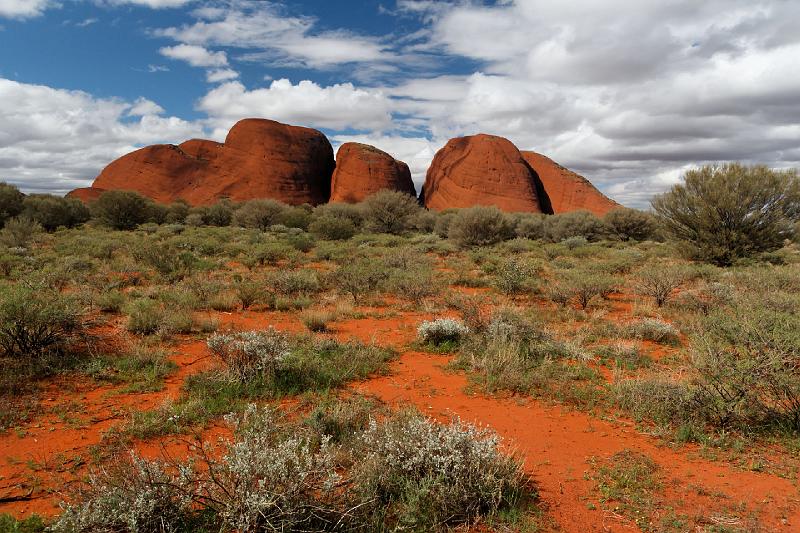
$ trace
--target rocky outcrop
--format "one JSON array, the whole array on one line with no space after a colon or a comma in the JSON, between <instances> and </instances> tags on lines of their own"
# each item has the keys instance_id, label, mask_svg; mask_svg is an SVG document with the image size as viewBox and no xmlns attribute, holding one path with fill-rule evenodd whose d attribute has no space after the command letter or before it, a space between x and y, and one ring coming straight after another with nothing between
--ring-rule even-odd
<instances>
[{"instance_id":1,"label":"rocky outcrop","mask_svg":"<svg viewBox=\"0 0 800 533\"><path fill-rule=\"evenodd\" d=\"M522 155L527 162L537 175L544 193L541 198L542 202L549 202L553 213L557 214L581 210L589 211L598 216L603 216L610 210L620 207L618 203L605 196L586 179L542 155L531 151L522 151Z\"/></svg>"},{"instance_id":2,"label":"rocky outcrop","mask_svg":"<svg viewBox=\"0 0 800 533\"><path fill-rule=\"evenodd\" d=\"M75 198L80 200L85 203L89 203L97 199L105 190L103 189L92 187L85 187L81 188L75 189L66 194L66 197L71 198Z\"/></svg>"},{"instance_id":3,"label":"rocky outcrop","mask_svg":"<svg viewBox=\"0 0 800 533\"><path fill-rule=\"evenodd\" d=\"M427 174L424 186L424 205L430 209L462 208L477 205L493 205L507 212L544 212L539 199L535 174L523 158L519 150L507 139L496 136L480 134L472 136L451 139L435 156Z\"/></svg>"},{"instance_id":4,"label":"rocky outcrop","mask_svg":"<svg viewBox=\"0 0 800 533\"><path fill-rule=\"evenodd\" d=\"M331 185L331 202L345 202L356 203L377 192L385 189L404 192L414 196L416 193L409 168L404 162L397 160L389 154L369 145L358 143L345 143L339 149L336 156L336 168L333 174Z\"/></svg>"},{"instance_id":5,"label":"rocky outcrop","mask_svg":"<svg viewBox=\"0 0 800 533\"><path fill-rule=\"evenodd\" d=\"M294 205L309 203L315 205L328 201L330 194L330 183L334 167L333 150L327 138L318 130L288 125L264 119L245 119L234 125L224 143L195 139L179 145L156 145L143 148L115 160L103 170L92 185L92 189L115 190L133 190L156 201L166 203L181 199L192 205L212 204L224 196L238 202L256 198L270 198ZM94 193L75 193L76 197L91 197Z\"/></svg>"}]
</instances>

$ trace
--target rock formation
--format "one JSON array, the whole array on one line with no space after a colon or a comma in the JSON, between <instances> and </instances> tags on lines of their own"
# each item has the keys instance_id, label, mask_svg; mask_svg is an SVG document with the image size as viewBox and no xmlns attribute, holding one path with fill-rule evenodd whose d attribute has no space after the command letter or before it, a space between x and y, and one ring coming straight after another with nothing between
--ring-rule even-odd
<instances>
[{"instance_id":1,"label":"rock formation","mask_svg":"<svg viewBox=\"0 0 800 533\"><path fill-rule=\"evenodd\" d=\"M126 155L109 164L96 179L91 189L114 190L133 190L156 201L166 203L182 199L193 205L211 204L224 197L238 202L256 198L271 198L295 205L306 203L319 204L329 200L331 178L334 168L333 150L327 138L317 130L287 125L265 119L246 119L236 123L229 132L224 144L198 139L188 141L180 145L156 145L143 148ZM97 193L82 190L70 193L76 197L89 199Z\"/></svg>"},{"instance_id":2,"label":"rock formation","mask_svg":"<svg viewBox=\"0 0 800 533\"><path fill-rule=\"evenodd\" d=\"M530 151L522 151L522 155L538 177L546 196L542 201L549 201L553 213L557 214L580 210L589 211L598 216L603 216L610 210L620 207L618 203L605 196L585 178L567 169L543 155Z\"/></svg>"},{"instance_id":3,"label":"rock formation","mask_svg":"<svg viewBox=\"0 0 800 533\"><path fill-rule=\"evenodd\" d=\"M347 202L354 203L359 202L374 193L384 189L394 190L416 195L415 189L409 168L404 162L396 160L390 155L372 146L359 143L345 143L339 149L336 156L336 168L333 174L331 185L331 202Z\"/></svg>"},{"instance_id":4,"label":"rock formation","mask_svg":"<svg viewBox=\"0 0 800 533\"><path fill-rule=\"evenodd\" d=\"M435 156L427 174L423 192L425 206L432 209L461 208L477 205L493 205L507 212L543 212L537 192L536 176L515 146L505 138L482 134L451 139Z\"/></svg>"}]
</instances>

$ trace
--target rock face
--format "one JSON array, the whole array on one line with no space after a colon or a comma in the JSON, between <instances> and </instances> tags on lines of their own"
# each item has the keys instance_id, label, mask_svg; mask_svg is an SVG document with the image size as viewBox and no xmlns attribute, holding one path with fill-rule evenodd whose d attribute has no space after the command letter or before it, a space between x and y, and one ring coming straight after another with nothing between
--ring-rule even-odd
<instances>
[{"instance_id":1,"label":"rock face","mask_svg":"<svg viewBox=\"0 0 800 533\"><path fill-rule=\"evenodd\" d=\"M396 160L389 154L369 145L357 143L345 143L339 149L336 156L336 168L333 174L331 185L331 202L343 202L356 203L381 190L386 189L404 192L414 196L416 193L409 168L404 162Z\"/></svg>"},{"instance_id":2,"label":"rock face","mask_svg":"<svg viewBox=\"0 0 800 533\"><path fill-rule=\"evenodd\" d=\"M92 187L85 187L76 189L66 194L66 197L78 199L85 203L89 203L97 199L104 191L106 190Z\"/></svg>"},{"instance_id":3,"label":"rock face","mask_svg":"<svg viewBox=\"0 0 800 533\"><path fill-rule=\"evenodd\" d=\"M493 205L507 212L544 212L539 199L536 176L515 146L505 138L482 134L452 139L435 155L427 174L423 192L424 205L430 209L462 208L477 205Z\"/></svg>"},{"instance_id":4,"label":"rock face","mask_svg":"<svg viewBox=\"0 0 800 533\"><path fill-rule=\"evenodd\" d=\"M557 214L580 210L589 211L598 216L603 216L609 211L621 206L603 194L597 189L585 178L565 168L543 155L530 151L523 151L522 155L527 162L537 175L547 198L542 198L542 201L549 201L553 213Z\"/></svg>"},{"instance_id":5,"label":"rock face","mask_svg":"<svg viewBox=\"0 0 800 533\"><path fill-rule=\"evenodd\" d=\"M180 145L156 145L143 148L126 155L109 164L96 179L91 189L115 190L133 190L156 201L166 203L181 199L192 205L212 204L224 196L238 202L256 198L271 198L295 205L306 203L315 205L328 201L330 194L330 182L334 167L333 150L327 138L317 130L287 125L264 119L246 119L235 124L228 134L224 144L200 139L189 140ZM76 197L91 198L95 193L72 191Z\"/></svg>"}]
</instances>

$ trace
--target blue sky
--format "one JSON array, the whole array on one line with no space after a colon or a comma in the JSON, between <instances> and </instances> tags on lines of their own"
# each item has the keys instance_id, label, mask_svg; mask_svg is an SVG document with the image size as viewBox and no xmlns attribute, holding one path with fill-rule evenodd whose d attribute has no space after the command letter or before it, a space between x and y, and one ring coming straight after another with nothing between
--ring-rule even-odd
<instances>
[{"instance_id":1,"label":"blue sky","mask_svg":"<svg viewBox=\"0 0 800 533\"><path fill-rule=\"evenodd\" d=\"M506 136L521 148L539 151L588 177L606 193L628 206L646 207L651 196L677 182L684 171L696 164L732 160L795 168L800 158L800 36L794 27L800 18L800 3L780 0L636 1L551 0L447 1L413 0L302 2L231 0L0 0L0 178L29 191L63 192L88 184L109 161L143 144L178 142L197 136L221 140L234 121L251 115L320 128L338 145L351 139L374 144L410 164L416 183L421 182L431 157L450 137L483 132Z\"/></svg>"}]
</instances>

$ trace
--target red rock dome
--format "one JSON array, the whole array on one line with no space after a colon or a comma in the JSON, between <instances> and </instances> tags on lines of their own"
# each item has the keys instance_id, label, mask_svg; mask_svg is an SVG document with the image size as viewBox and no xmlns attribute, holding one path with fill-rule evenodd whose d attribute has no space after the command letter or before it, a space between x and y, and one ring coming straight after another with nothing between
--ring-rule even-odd
<instances>
[{"instance_id":1,"label":"red rock dome","mask_svg":"<svg viewBox=\"0 0 800 533\"><path fill-rule=\"evenodd\" d=\"M265 119L245 119L234 125L223 144L195 138L180 145L156 145L143 148L126 155L109 164L95 180L91 189L116 190L132 190L159 202L168 203L182 198L191 205L211 204L224 197L238 202L256 198L271 198L295 205L306 203L319 204L327 201L330 194L330 182L334 167L333 150L327 138L318 130L288 125ZM76 193L88 198L94 193Z\"/></svg>"},{"instance_id":2,"label":"red rock dome","mask_svg":"<svg viewBox=\"0 0 800 533\"><path fill-rule=\"evenodd\" d=\"M423 192L423 199L426 207L437 210L470 207L476 205L493 205L507 212L543 212L537 192L536 177L516 147L507 139L496 136L480 134L472 136L451 139L435 156L427 174Z\"/></svg>"},{"instance_id":3,"label":"red rock dome","mask_svg":"<svg viewBox=\"0 0 800 533\"><path fill-rule=\"evenodd\" d=\"M598 216L602 216L611 210L622 206L618 203L605 196L585 178L567 169L543 155L530 151L522 151L522 155L527 162L537 175L547 198L542 198L542 202L549 201L553 213L557 214L580 210L589 211Z\"/></svg>"},{"instance_id":4,"label":"red rock dome","mask_svg":"<svg viewBox=\"0 0 800 533\"><path fill-rule=\"evenodd\" d=\"M404 162L397 160L387 153L369 145L358 143L345 143L339 148L336 158L336 168L333 174L331 186L331 202L345 202L356 203L381 190L386 189L405 192L415 197L416 193L409 168Z\"/></svg>"}]
</instances>

